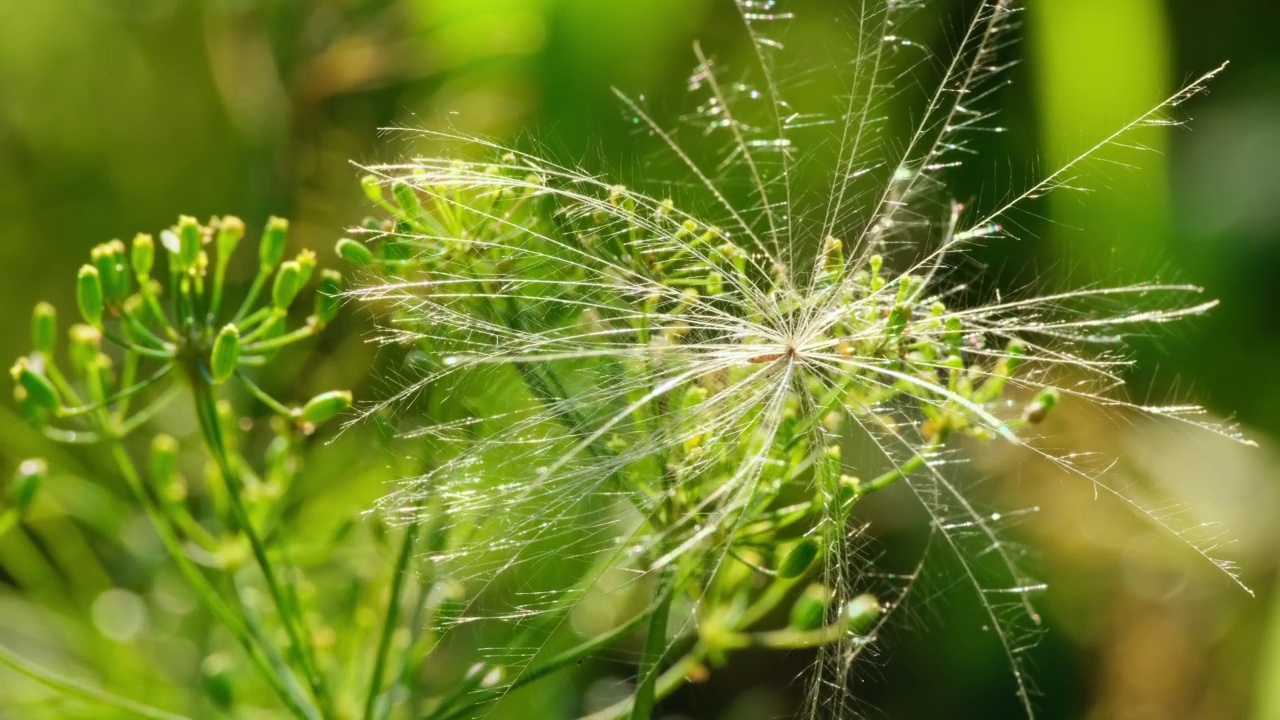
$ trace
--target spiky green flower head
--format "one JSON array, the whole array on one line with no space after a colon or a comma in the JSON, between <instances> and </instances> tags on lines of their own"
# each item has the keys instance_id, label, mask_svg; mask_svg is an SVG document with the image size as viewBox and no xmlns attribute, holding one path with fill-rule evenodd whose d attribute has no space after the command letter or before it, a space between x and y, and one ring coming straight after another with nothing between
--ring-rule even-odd
<instances>
[{"instance_id":1,"label":"spiky green flower head","mask_svg":"<svg viewBox=\"0 0 1280 720\"><path fill-rule=\"evenodd\" d=\"M1075 167L1143 127L1169 124L1168 112L1203 89L1213 71L1100 142L1093 150L991 208L968 208L950 198L946 176L967 157L974 134L994 126L982 103L1001 81L997 55L1016 10L1007 0L984 1L951 51L936 90L908 115L919 122L898 138L884 101L909 80L900 62L902 16L923 3L863 3L846 58L815 59L785 41L792 14L784 2L739 0L735 4L755 57L749 67L726 70L700 45L689 85L697 106L676 125L664 124L634 98L618 93L625 115L683 175L676 194L624 186L539 156L453 136L435 136L459 148L457 155L368 168L364 191L390 218L369 228L367 248L343 240L342 256L384 273L355 294L391 309L386 340L416 347L423 371L377 410L442 388L501 387L510 400L460 419L430 417L416 430L450 460L384 501L392 517L420 518L443 508L459 539L435 558L458 577L479 583L537 566L550 553L592 560L583 582L511 607L507 617L557 616L612 566L649 580L657 607L669 580L684 616L672 622L677 634L697 637L698 662L715 662L739 647L822 647L811 707L844 708L850 664L909 586L876 581L857 557L851 512L866 494L897 485L925 507L940 544L957 555L1007 655L1026 711L1033 712L1019 655L1026 630L1040 624L1030 596L1044 587L1026 575L1000 535L999 516L976 509L948 470L957 437L1025 445L1113 495L1106 478L1038 448L1033 431L1055 405L1079 401L1125 405L1110 393L1123 360L1110 350L1129 328L1199 314L1211 307L1193 286L1150 284L971 302L958 261L969 245L1009 241L1008 219L1024 202L1065 185ZM788 71L828 66L843 92L819 99ZM783 601L796 603L791 630L762 627ZM1140 411L1181 418L1187 408L1140 407Z\"/></svg>"}]
</instances>

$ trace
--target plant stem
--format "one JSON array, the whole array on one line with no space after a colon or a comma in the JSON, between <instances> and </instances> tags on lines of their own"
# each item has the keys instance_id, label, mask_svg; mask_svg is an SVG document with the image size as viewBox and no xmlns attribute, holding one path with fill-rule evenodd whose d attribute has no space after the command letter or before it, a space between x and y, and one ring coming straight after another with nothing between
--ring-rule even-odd
<instances>
[{"instance_id":1,"label":"plant stem","mask_svg":"<svg viewBox=\"0 0 1280 720\"><path fill-rule=\"evenodd\" d=\"M171 558L205 606L218 618L244 649L263 676L289 708L299 717L311 719L317 717L298 694L289 690L285 679L263 654L253 637L222 599L198 567L188 558L179 538L167 521L162 509L158 507L142 484L141 477L127 452L118 440L111 443L111 451L131 491L142 506Z\"/></svg>"},{"instance_id":2,"label":"plant stem","mask_svg":"<svg viewBox=\"0 0 1280 720\"><path fill-rule=\"evenodd\" d=\"M375 662L365 703L363 716L365 720L373 720L376 705L381 692L384 674L393 635L398 623L402 589L420 526L415 523L406 528L400 550L393 570L392 581L385 618L375 658Z\"/></svg>"},{"instance_id":3,"label":"plant stem","mask_svg":"<svg viewBox=\"0 0 1280 720\"><path fill-rule=\"evenodd\" d=\"M672 589L675 577L673 565L667 565L662 569L660 578L656 603L650 613L649 626L638 672L639 683L634 696L635 700L631 716L632 720L649 720L655 703L655 692L659 666L667 649L666 634L670 611L674 596Z\"/></svg>"},{"instance_id":4,"label":"plant stem","mask_svg":"<svg viewBox=\"0 0 1280 720\"><path fill-rule=\"evenodd\" d=\"M139 717L151 720L190 720L185 716L173 713L136 702L80 683L52 672L13 653L5 647L0 646L0 663L37 682L61 693L78 698L90 703L127 712Z\"/></svg>"},{"instance_id":5,"label":"plant stem","mask_svg":"<svg viewBox=\"0 0 1280 720\"><path fill-rule=\"evenodd\" d=\"M239 473L235 470L228 454L217 414L217 409L211 388L197 370L191 382L198 417L207 448L215 459L224 482L235 523L249 541L251 549L290 643L290 649L304 674L315 698L326 715L332 716L332 706L323 677L318 672L297 624L296 609L286 598L266 551L265 545L253 525L242 497Z\"/></svg>"}]
</instances>

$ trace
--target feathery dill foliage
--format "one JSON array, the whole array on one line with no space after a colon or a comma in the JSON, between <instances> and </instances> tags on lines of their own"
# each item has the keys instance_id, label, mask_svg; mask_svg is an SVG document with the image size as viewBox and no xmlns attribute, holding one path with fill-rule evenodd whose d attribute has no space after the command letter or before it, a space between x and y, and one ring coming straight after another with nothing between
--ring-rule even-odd
<instances>
[{"instance_id":1,"label":"feathery dill foliage","mask_svg":"<svg viewBox=\"0 0 1280 720\"><path fill-rule=\"evenodd\" d=\"M697 107L666 125L635 98L617 93L627 116L685 175L675 188L631 187L483 140L441 135L463 158L485 153L487 161L429 158L367 168L366 190L391 216L369 226L369 247L346 241L346 254L376 273L355 295L390 307L384 340L417 348L406 386L371 412L427 394L463 397L480 386L509 398L500 412L432 416L411 432L436 447L435 468L386 498L384 510L405 522L443 517L450 541L432 560L473 598L453 622L505 619L520 626L519 640L479 665L438 717L466 717L556 665L544 642L583 608L603 601L639 608L583 646L603 650L647 623L634 698L597 715L645 717L655 701L746 647L819 648L809 700L811 715L856 713L848 682L854 660L909 588L915 573L879 576L858 553L862 530L850 517L861 497L891 485L905 485L931 517L931 547L955 555L1009 661L1018 696L1028 716L1034 707L1021 655L1040 623L1031 596L1043 588L1018 566L1018 553L1001 538L1001 516L975 508L948 471L957 437L1023 444L1178 535L1172 521L1127 498L1083 455L1055 456L1035 443L1034 427L1057 402L1089 401L1199 424L1194 407L1140 407L1114 397L1126 361L1117 346L1127 328L1166 322L1208 310L1196 287L1154 284L1082 290L973 304L958 266L967 246L1013 238L1021 203L1071 185L1079 167L1144 128L1175 123L1169 112L1205 88L1212 71L1032 186L987 209L963 207L947 191L947 174L971 155L974 134L996 130L990 110L1017 17L1011 1L982 2L946 55L936 58L899 34L907 17L927 4L902 0L868 1L844 22L852 36L843 49L792 49L786 41L793 14L783 1L737 0L736 8L753 53L746 67L724 68L700 45L688 87ZM935 90L907 114L919 122L905 138L892 135L889 103L929 71L940 76ZM810 107L815 94L788 94L810 81L821 85L832 107ZM554 562L575 566L578 578L547 577ZM1212 542L1183 537L1193 550L1209 559ZM773 619L790 604L790 623Z\"/></svg>"}]
</instances>

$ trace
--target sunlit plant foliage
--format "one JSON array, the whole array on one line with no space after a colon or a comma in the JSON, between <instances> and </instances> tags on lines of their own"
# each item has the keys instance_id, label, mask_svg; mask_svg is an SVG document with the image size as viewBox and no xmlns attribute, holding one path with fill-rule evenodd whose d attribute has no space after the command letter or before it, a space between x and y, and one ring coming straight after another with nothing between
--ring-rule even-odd
<instances>
[{"instance_id":1,"label":"sunlit plant foliage","mask_svg":"<svg viewBox=\"0 0 1280 720\"><path fill-rule=\"evenodd\" d=\"M66 377L55 360L56 310L35 309L32 353L12 367L18 400L29 420L55 441L105 445L180 573L229 638L209 657L206 692L223 711L236 707L229 689L254 676L255 700L302 718L473 718L522 700L521 690L593 658L622 659L635 681L626 698L586 710L591 718L646 718L676 689L731 668L743 649L810 652L806 714L820 718L857 715L854 672L936 553L951 555L1007 659L1019 703L1029 717L1036 709L1022 656L1042 622L1032 602L1042 590L1001 527L1019 508L992 513L970 497L957 471L967 443L1011 443L1038 454L1165 529L1235 579L1208 539L1128 496L1089 453L1050 451L1038 428L1059 403L1084 403L1161 416L1234 437L1234 430L1200 421L1198 407L1134 405L1121 396L1125 333L1211 309L1194 286L1155 283L1007 297L971 288L967 249L1014 239L1022 206L1051 191L1070 191L1083 164L1134 144L1143 129L1177 123L1171 112L1205 88L1212 71L1043 179L988 203L961 204L948 189L948 174L974 154L976 135L1000 130L990 109L1007 67L1017 8L1005 0L983 1L944 55L931 56L903 30L932 10L924 1L869 0L843 18L851 37L844 48L791 48L787 27L804 19L781 0L736 0L732 5L751 53L730 63L697 44L688 101L668 123L642 99L618 91L623 116L657 152L621 183L529 150L447 133L423 132L443 153L364 169L363 190L380 213L335 247L359 279L349 291L309 253L284 261L284 221L270 220L259 247L259 272L235 308L225 296L227 265L245 230L236 218L180 222L160 237L102 244L77 277L81 324L71 328ZM344 294L378 316L377 341L402 349L385 397L365 403L350 425L395 426L423 470L395 486L363 522L402 525L386 588L352 590L381 613L377 633L334 641L330 606L298 597L303 575L278 513L300 468L299 440L349 407L350 393L325 393L298 407L278 402L252 379L280 348L314 336L334 318ZM928 521L929 549L909 568L876 568L858 504L887 489L914 497ZM153 436L149 474L137 470L127 438L150 426L163 405L185 394L197 416L211 480L192 503L177 468L177 440ZM229 382L274 414L273 440L260 464L246 459L243 424L218 395ZM66 680L5 650L0 660L81 700L152 717L181 717ZM24 464L0 533L19 523L46 467ZM313 314L290 327L290 308L309 281L317 280ZM680 168L681 183L646 182L644 169L666 163ZM922 81L937 88L903 111ZM810 83L833 92L800 93Z\"/></svg>"}]
</instances>

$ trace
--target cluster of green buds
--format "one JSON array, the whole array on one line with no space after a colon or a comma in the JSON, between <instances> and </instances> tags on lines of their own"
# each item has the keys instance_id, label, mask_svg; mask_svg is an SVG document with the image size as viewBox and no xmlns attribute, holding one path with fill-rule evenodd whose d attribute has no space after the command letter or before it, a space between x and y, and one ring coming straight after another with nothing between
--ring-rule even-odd
<instances>
[{"instance_id":1,"label":"cluster of green buds","mask_svg":"<svg viewBox=\"0 0 1280 720\"><path fill-rule=\"evenodd\" d=\"M96 246L77 276L76 297L81 323L70 326L66 354L72 372L64 374L57 363L58 312L46 302L36 306L32 320L33 352L12 366L16 397L27 418L55 439L78 442L124 437L154 415L173 394L159 393L152 403L134 412L130 402L166 378L183 378L198 393L236 378L268 407L307 430L341 413L351 403L348 393L327 393L297 408L276 401L253 382L246 370L264 365L280 349L314 336L334 319L341 303L342 277L329 268L318 272L315 254L307 250L286 261L288 221L270 218L259 241L257 271L244 299L233 310L226 307L229 268L245 234L244 222L234 216L215 218L205 225L186 215L158 236L138 234L128 246L118 239ZM300 295L315 279L311 313L292 329L289 320Z\"/></svg>"}]
</instances>

